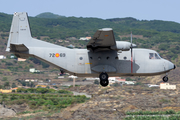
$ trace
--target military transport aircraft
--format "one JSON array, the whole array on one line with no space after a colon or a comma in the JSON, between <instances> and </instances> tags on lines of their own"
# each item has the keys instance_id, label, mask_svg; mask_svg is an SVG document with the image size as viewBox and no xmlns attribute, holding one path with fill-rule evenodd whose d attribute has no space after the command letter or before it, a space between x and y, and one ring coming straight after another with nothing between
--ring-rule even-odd
<instances>
[{"instance_id":1,"label":"military transport aircraft","mask_svg":"<svg viewBox=\"0 0 180 120\"><path fill-rule=\"evenodd\" d=\"M136 45L132 43L132 33L131 36L131 42L119 41L115 41L113 30L109 28L98 29L92 38L87 45L87 49L71 49L53 44L32 38L27 14L26 12L15 12L13 18L10 32L7 46L6 51L11 52L18 57L23 58L34 57L46 62L59 68L62 73L66 71L73 75L77 76L88 77L100 77L100 83L102 86L106 86L109 84L108 77L113 76L146 76L157 75L165 73L166 74L163 78L164 83L168 81L167 73L171 70L175 69L175 65L169 61L166 60L160 57L156 51L148 49L134 48Z\"/></svg>"}]
</instances>

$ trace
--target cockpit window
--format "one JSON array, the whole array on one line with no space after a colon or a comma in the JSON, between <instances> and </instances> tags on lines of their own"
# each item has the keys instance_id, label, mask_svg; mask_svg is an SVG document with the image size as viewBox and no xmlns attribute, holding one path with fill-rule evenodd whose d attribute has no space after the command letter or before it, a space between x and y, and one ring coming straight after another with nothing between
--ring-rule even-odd
<instances>
[{"instance_id":1,"label":"cockpit window","mask_svg":"<svg viewBox=\"0 0 180 120\"><path fill-rule=\"evenodd\" d=\"M160 58L155 52L155 59L160 59Z\"/></svg>"},{"instance_id":2,"label":"cockpit window","mask_svg":"<svg viewBox=\"0 0 180 120\"><path fill-rule=\"evenodd\" d=\"M159 55L158 55L155 53L149 53L149 59L160 59Z\"/></svg>"}]
</instances>

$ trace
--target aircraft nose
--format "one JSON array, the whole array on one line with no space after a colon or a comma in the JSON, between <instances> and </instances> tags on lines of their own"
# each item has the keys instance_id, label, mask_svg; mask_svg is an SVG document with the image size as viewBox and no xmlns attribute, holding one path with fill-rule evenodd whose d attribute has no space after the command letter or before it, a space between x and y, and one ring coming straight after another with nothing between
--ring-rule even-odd
<instances>
[{"instance_id":1,"label":"aircraft nose","mask_svg":"<svg viewBox=\"0 0 180 120\"><path fill-rule=\"evenodd\" d=\"M174 64L174 69L176 69L176 66Z\"/></svg>"},{"instance_id":2,"label":"aircraft nose","mask_svg":"<svg viewBox=\"0 0 180 120\"><path fill-rule=\"evenodd\" d=\"M171 62L169 62L169 69L171 70L176 68L176 66Z\"/></svg>"}]
</instances>

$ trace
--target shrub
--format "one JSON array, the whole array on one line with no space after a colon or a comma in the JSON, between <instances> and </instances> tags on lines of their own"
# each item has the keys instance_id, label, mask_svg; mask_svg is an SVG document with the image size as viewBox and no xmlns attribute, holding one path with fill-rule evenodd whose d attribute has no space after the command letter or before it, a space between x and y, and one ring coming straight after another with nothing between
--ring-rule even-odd
<instances>
[{"instance_id":1,"label":"shrub","mask_svg":"<svg viewBox=\"0 0 180 120\"><path fill-rule=\"evenodd\" d=\"M72 92L71 91L63 90L59 90L58 93L63 94L72 94Z\"/></svg>"},{"instance_id":2,"label":"shrub","mask_svg":"<svg viewBox=\"0 0 180 120\"><path fill-rule=\"evenodd\" d=\"M97 80L95 80L94 83L95 84L99 85L99 81Z\"/></svg>"},{"instance_id":3,"label":"shrub","mask_svg":"<svg viewBox=\"0 0 180 120\"><path fill-rule=\"evenodd\" d=\"M18 99L14 96L16 95L12 95L10 99L13 100Z\"/></svg>"}]
</instances>

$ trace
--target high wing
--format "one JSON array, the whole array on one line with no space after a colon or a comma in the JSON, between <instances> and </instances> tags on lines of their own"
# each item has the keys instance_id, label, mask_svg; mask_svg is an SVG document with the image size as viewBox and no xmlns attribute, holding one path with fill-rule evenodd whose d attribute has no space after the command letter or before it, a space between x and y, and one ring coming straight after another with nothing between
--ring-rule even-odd
<instances>
[{"instance_id":1,"label":"high wing","mask_svg":"<svg viewBox=\"0 0 180 120\"><path fill-rule=\"evenodd\" d=\"M116 46L116 42L114 36L114 34L112 28L105 28L97 30L93 37L89 42L87 45L87 49L92 51L94 52L108 50L112 50L110 49L114 46Z\"/></svg>"}]
</instances>

